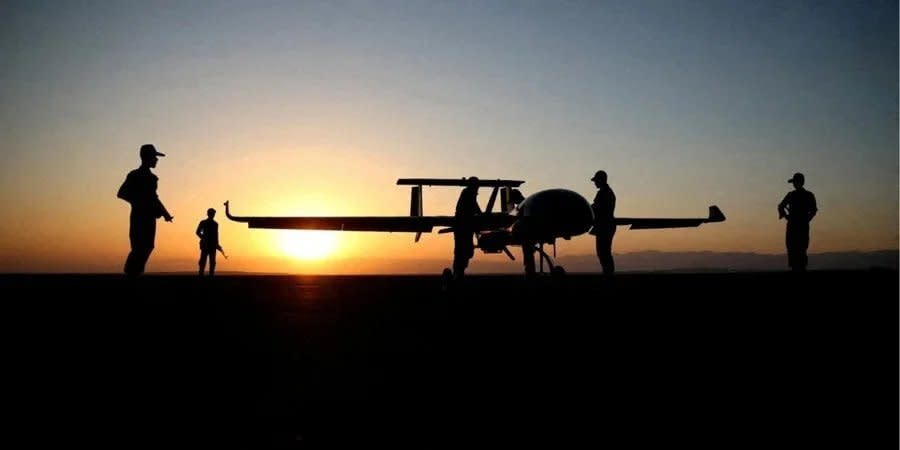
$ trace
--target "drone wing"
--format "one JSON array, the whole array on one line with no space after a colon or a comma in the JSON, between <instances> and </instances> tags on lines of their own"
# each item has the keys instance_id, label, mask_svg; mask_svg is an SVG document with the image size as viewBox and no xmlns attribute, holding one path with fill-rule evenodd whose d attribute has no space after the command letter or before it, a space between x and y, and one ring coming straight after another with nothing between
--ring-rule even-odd
<instances>
[{"instance_id":1,"label":"drone wing","mask_svg":"<svg viewBox=\"0 0 900 450\"><path fill-rule=\"evenodd\" d=\"M229 205L226 201L226 215L231 221L247 223L249 228L348 231L391 232L413 232L417 233L430 232L436 227L446 227L451 228L457 225L459 219L453 216L355 216L333 217L277 217L255 216L235 216L230 213ZM505 227L512 223L515 217L505 214L487 214L467 219L467 226L477 230L487 230Z\"/></svg>"},{"instance_id":2,"label":"drone wing","mask_svg":"<svg viewBox=\"0 0 900 450\"><path fill-rule=\"evenodd\" d=\"M671 228L696 227L705 223L712 223L725 221L724 215L717 206L709 206L709 216L706 218L615 218L616 225L630 225L630 229L652 229Z\"/></svg>"}]
</instances>

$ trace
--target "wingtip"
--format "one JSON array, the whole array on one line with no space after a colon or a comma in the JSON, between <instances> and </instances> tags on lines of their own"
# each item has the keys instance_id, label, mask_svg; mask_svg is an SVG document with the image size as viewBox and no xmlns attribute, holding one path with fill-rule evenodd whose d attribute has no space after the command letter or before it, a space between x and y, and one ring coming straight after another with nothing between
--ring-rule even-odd
<instances>
[{"instance_id":1,"label":"wingtip","mask_svg":"<svg viewBox=\"0 0 900 450\"><path fill-rule=\"evenodd\" d=\"M230 213L230 209L229 202L227 199L224 203L226 215L226 217L233 220L233 216Z\"/></svg>"},{"instance_id":2,"label":"wingtip","mask_svg":"<svg viewBox=\"0 0 900 450\"><path fill-rule=\"evenodd\" d=\"M709 206L709 218L706 220L709 222L722 222L726 220L726 217L716 205Z\"/></svg>"}]
</instances>

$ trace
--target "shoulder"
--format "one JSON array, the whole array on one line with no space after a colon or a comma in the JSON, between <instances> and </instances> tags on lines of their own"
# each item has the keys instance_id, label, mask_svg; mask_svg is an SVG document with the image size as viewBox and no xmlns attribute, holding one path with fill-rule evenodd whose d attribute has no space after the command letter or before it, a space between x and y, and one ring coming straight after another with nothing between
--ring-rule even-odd
<instances>
[{"instance_id":1,"label":"shoulder","mask_svg":"<svg viewBox=\"0 0 900 450\"><path fill-rule=\"evenodd\" d=\"M127 178L131 179L146 180L151 180L155 181L159 178L148 169L137 168L129 172Z\"/></svg>"}]
</instances>

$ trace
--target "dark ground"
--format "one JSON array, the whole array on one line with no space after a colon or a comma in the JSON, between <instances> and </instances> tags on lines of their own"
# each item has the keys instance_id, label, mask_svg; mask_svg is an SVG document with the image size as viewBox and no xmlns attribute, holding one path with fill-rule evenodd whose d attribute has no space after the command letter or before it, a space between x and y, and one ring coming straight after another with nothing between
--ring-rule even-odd
<instances>
[{"instance_id":1,"label":"dark ground","mask_svg":"<svg viewBox=\"0 0 900 450\"><path fill-rule=\"evenodd\" d=\"M545 279L530 285L517 276L472 277L456 291L442 293L438 277L339 277L235 276L203 281L190 276L150 276L131 282L117 276L0 276L4 327L9 332L4 360L7 439L25 440L34 446L112 447L161 446L314 448L352 444L419 448L533 444L571 447L575 442L616 448L673 447L832 447L873 448L876 443L895 449L898 443L898 316L898 275L895 270L860 272L813 272L797 278L786 273L678 275L624 274L611 285L598 277L571 275L562 286Z\"/></svg>"}]
</instances>

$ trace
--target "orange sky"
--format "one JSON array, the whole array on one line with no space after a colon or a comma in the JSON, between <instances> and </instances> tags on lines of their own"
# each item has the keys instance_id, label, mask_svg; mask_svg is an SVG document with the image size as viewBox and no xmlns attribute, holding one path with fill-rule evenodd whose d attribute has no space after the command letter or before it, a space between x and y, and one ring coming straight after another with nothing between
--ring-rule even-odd
<instances>
[{"instance_id":1,"label":"orange sky","mask_svg":"<svg viewBox=\"0 0 900 450\"><path fill-rule=\"evenodd\" d=\"M194 270L198 251L194 230L208 207L217 208L221 242L231 259L219 259L219 270L312 273L439 272L452 258L452 236L426 233L418 244L413 244L413 234L319 232L333 237L334 251L320 260L304 260L290 255L291 236L308 232L252 229L224 218L223 200L230 200L235 215L405 215L408 211L408 188L394 185L399 176L454 176L446 171L418 171L397 160L349 157L349 152L302 149L280 151L222 152L224 157L200 170L194 167L200 161L181 161L192 149L159 145L167 153L154 171L160 176L159 194L176 219L173 223L158 222L157 244L147 269L151 272ZM28 194L3 191L4 209L16 212L13 219L0 224L0 271L118 272L128 250L128 204L115 198L115 191L138 157L119 157L118 170L72 170L70 175L86 174L80 182L46 179ZM704 225L695 229L618 231L614 248L617 254L645 250L682 251L748 251L770 253L782 252L784 222L777 221L775 205L788 190L787 183L763 186L747 207L730 198L711 199L701 192L690 193L670 202L663 193L677 189L658 184L660 195L640 198L629 192L636 180L617 181L614 174L609 181L617 191L619 216L705 216L707 203L718 203L729 219L724 223ZM841 218L853 214L819 195L820 208L826 211L813 222L811 252L896 248L896 232L851 234ZM453 188L425 188L425 214L451 214L458 191ZM589 235L558 243L560 254L592 254L593 242ZM580 183L555 185L579 191L589 199L593 194L587 174ZM478 260L503 261L506 256L477 254L471 269L478 272ZM509 263L510 272L519 270L519 261ZM533 192L528 181L522 187L525 194ZM485 190L479 198L483 206L489 193ZM886 214L881 220L888 222L893 219ZM498 176L513 177L513 173L502 173Z\"/></svg>"}]
</instances>

